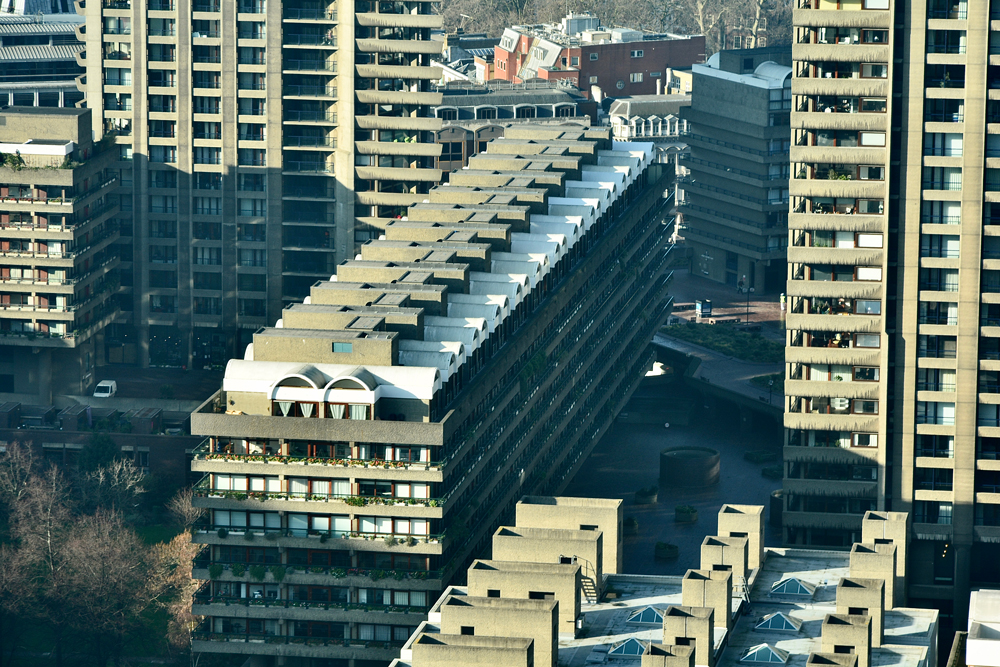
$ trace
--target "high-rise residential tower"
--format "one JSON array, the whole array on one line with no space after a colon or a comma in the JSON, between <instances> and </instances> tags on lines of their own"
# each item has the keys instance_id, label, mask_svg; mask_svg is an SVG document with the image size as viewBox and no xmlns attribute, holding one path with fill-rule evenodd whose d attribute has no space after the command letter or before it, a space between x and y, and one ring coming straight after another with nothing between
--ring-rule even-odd
<instances>
[{"instance_id":1,"label":"high-rise residential tower","mask_svg":"<svg viewBox=\"0 0 1000 667\"><path fill-rule=\"evenodd\" d=\"M860 0L836 3L823 0L800 0L794 11L791 211L789 249L786 446L784 537L788 544L846 546L859 537L865 510L898 510L911 512L908 591L911 604L934 606L963 625L970 585L997 583L1000 532L1000 406L1000 264L1000 226L1000 133L1000 99L995 100L1000 84L993 19L1000 18L1000 2Z\"/></svg>"},{"instance_id":2,"label":"high-rise residential tower","mask_svg":"<svg viewBox=\"0 0 1000 667\"><path fill-rule=\"evenodd\" d=\"M428 191L441 178L433 163L441 148L427 141L440 124L427 110L442 97L427 90L434 73L428 60L441 46L428 38L441 19L432 15L430 1L289 2L194 0L91 0L77 4L86 17L87 106L94 110L94 134L115 133L119 154L123 274L122 317L109 336L141 364L202 366L220 363L241 350L253 331L277 317L284 303L304 297L312 284L333 274L337 265Z\"/></svg>"}]
</instances>

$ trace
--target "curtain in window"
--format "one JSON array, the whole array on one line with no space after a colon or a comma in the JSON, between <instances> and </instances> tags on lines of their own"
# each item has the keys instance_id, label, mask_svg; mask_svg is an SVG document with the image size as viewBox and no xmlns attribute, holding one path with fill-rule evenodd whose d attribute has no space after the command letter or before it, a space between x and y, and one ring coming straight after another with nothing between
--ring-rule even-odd
<instances>
[{"instance_id":1,"label":"curtain in window","mask_svg":"<svg viewBox=\"0 0 1000 667\"><path fill-rule=\"evenodd\" d=\"M385 625L375 625L375 640L378 641L386 642L390 641L391 637L391 626Z\"/></svg>"},{"instance_id":2,"label":"curtain in window","mask_svg":"<svg viewBox=\"0 0 1000 667\"><path fill-rule=\"evenodd\" d=\"M345 414L345 406L341 404L328 404L329 418L338 419L343 419Z\"/></svg>"},{"instance_id":3,"label":"curtain in window","mask_svg":"<svg viewBox=\"0 0 1000 667\"><path fill-rule=\"evenodd\" d=\"M304 496L308 490L307 480L303 479L291 478L289 481L289 493L294 496Z\"/></svg>"},{"instance_id":4,"label":"curtain in window","mask_svg":"<svg viewBox=\"0 0 1000 667\"><path fill-rule=\"evenodd\" d=\"M310 403L300 403L299 406L303 417L307 418L312 417L314 408L314 404Z\"/></svg>"},{"instance_id":5,"label":"curtain in window","mask_svg":"<svg viewBox=\"0 0 1000 667\"><path fill-rule=\"evenodd\" d=\"M350 419L355 420L363 420L367 419L369 405L364 404L360 405L352 404L350 406Z\"/></svg>"},{"instance_id":6,"label":"curtain in window","mask_svg":"<svg viewBox=\"0 0 1000 667\"><path fill-rule=\"evenodd\" d=\"M291 408L292 402L290 401L278 401L278 406L282 413L282 416L288 416Z\"/></svg>"},{"instance_id":7,"label":"curtain in window","mask_svg":"<svg viewBox=\"0 0 1000 667\"><path fill-rule=\"evenodd\" d=\"M298 536L306 536L308 525L308 516L303 514L288 514L288 527L291 533L292 534Z\"/></svg>"},{"instance_id":8,"label":"curtain in window","mask_svg":"<svg viewBox=\"0 0 1000 667\"><path fill-rule=\"evenodd\" d=\"M358 627L360 640L374 640L374 626L370 624L360 624Z\"/></svg>"},{"instance_id":9,"label":"curtain in window","mask_svg":"<svg viewBox=\"0 0 1000 667\"><path fill-rule=\"evenodd\" d=\"M410 600L409 591L393 591L393 605L398 606L409 606Z\"/></svg>"},{"instance_id":10,"label":"curtain in window","mask_svg":"<svg viewBox=\"0 0 1000 667\"><path fill-rule=\"evenodd\" d=\"M348 480L333 479L332 481L331 492L334 496L345 496L350 495L350 485Z\"/></svg>"},{"instance_id":11,"label":"curtain in window","mask_svg":"<svg viewBox=\"0 0 1000 667\"><path fill-rule=\"evenodd\" d=\"M410 591L410 605L415 606L421 607L426 606L426 592L422 591Z\"/></svg>"},{"instance_id":12,"label":"curtain in window","mask_svg":"<svg viewBox=\"0 0 1000 667\"><path fill-rule=\"evenodd\" d=\"M335 534L337 535L351 532L351 520L349 516L331 516L332 524L332 528Z\"/></svg>"},{"instance_id":13,"label":"curtain in window","mask_svg":"<svg viewBox=\"0 0 1000 667\"><path fill-rule=\"evenodd\" d=\"M219 474L215 474L213 481L213 488L217 490L231 490L231 480L230 475Z\"/></svg>"},{"instance_id":14,"label":"curtain in window","mask_svg":"<svg viewBox=\"0 0 1000 667\"><path fill-rule=\"evenodd\" d=\"M312 493L325 496L329 496L330 490L330 480L323 480L321 481L312 481Z\"/></svg>"}]
</instances>

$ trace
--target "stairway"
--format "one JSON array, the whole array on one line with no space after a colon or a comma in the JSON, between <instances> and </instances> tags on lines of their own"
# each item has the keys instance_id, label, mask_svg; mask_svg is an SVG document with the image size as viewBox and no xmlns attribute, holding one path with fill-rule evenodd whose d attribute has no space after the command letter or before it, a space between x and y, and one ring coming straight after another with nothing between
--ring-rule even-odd
<instances>
[{"instance_id":1,"label":"stairway","mask_svg":"<svg viewBox=\"0 0 1000 667\"><path fill-rule=\"evenodd\" d=\"M596 604L599 600L598 592L594 580L588 577L581 577L581 585L585 600L589 603Z\"/></svg>"}]
</instances>

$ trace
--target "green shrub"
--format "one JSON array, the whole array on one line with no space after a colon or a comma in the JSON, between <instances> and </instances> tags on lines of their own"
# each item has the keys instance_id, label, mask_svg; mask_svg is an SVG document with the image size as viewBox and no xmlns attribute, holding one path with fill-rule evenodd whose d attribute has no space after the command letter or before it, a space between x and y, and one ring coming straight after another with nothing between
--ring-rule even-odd
<instances>
[{"instance_id":1,"label":"green shrub","mask_svg":"<svg viewBox=\"0 0 1000 667\"><path fill-rule=\"evenodd\" d=\"M784 345L764 338L758 333L743 332L728 326L697 323L685 323L662 328L663 333L669 336L705 347L729 356L749 361L779 363L784 361Z\"/></svg>"},{"instance_id":2,"label":"green shrub","mask_svg":"<svg viewBox=\"0 0 1000 667\"><path fill-rule=\"evenodd\" d=\"M256 581L263 581L268 570L262 565L253 565L249 567L249 574L252 579Z\"/></svg>"},{"instance_id":3,"label":"green shrub","mask_svg":"<svg viewBox=\"0 0 1000 667\"><path fill-rule=\"evenodd\" d=\"M208 568L209 572L210 579L219 579L224 571L224 565L217 563L211 563Z\"/></svg>"}]
</instances>

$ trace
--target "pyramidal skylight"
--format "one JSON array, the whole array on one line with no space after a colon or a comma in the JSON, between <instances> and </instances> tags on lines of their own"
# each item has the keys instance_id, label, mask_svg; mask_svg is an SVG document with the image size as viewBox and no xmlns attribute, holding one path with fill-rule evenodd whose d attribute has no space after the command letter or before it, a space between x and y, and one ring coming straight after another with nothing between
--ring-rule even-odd
<instances>
[{"instance_id":1,"label":"pyramidal skylight","mask_svg":"<svg viewBox=\"0 0 1000 667\"><path fill-rule=\"evenodd\" d=\"M761 644L753 647L748 648L740 659L740 663L760 663L783 664L787 662L789 656L788 652L777 648L767 644Z\"/></svg>"},{"instance_id":2,"label":"pyramidal skylight","mask_svg":"<svg viewBox=\"0 0 1000 667\"><path fill-rule=\"evenodd\" d=\"M814 595L816 586L793 577L782 580L772 585L771 590L771 595L787 595L811 597Z\"/></svg>"},{"instance_id":3,"label":"pyramidal skylight","mask_svg":"<svg viewBox=\"0 0 1000 667\"><path fill-rule=\"evenodd\" d=\"M649 606L642 609L637 610L630 615L627 621L628 623L643 624L662 624L663 620L663 615L661 611Z\"/></svg>"},{"instance_id":4,"label":"pyramidal skylight","mask_svg":"<svg viewBox=\"0 0 1000 667\"><path fill-rule=\"evenodd\" d=\"M647 646L642 642L634 638L629 638L624 641L612 646L608 653L611 656L635 656L644 655Z\"/></svg>"},{"instance_id":5,"label":"pyramidal skylight","mask_svg":"<svg viewBox=\"0 0 1000 667\"><path fill-rule=\"evenodd\" d=\"M759 630L767 630L797 632L801 626L801 622L786 615L780 612L775 612L764 617L755 627Z\"/></svg>"}]
</instances>

